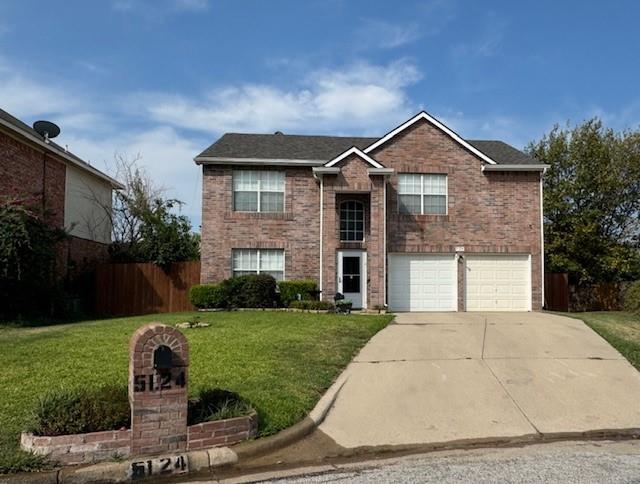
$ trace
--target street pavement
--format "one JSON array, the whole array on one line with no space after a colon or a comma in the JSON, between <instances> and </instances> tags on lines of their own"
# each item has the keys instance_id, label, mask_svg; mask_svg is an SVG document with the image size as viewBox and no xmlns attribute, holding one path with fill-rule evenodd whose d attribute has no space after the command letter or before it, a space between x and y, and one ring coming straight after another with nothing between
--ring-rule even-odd
<instances>
[{"instance_id":1,"label":"street pavement","mask_svg":"<svg viewBox=\"0 0 640 484\"><path fill-rule=\"evenodd\" d=\"M515 448L449 452L407 457L385 461L373 461L340 465L329 470L325 468L281 472L265 480L266 475L254 475L221 482L228 484L237 484L247 482L258 482L285 484L329 483L340 482L358 484L378 483L382 484L447 483L465 484L504 483L534 484L543 483L583 484L618 483L640 483L640 443L636 441L619 442L570 442L546 444Z\"/></svg>"}]
</instances>

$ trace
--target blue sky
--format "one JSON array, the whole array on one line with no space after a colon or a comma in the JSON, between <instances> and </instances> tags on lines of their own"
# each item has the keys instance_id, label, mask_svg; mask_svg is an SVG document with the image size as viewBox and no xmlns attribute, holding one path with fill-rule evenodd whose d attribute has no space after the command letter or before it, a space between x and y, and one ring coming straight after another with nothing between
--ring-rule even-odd
<instances>
[{"instance_id":1,"label":"blue sky","mask_svg":"<svg viewBox=\"0 0 640 484\"><path fill-rule=\"evenodd\" d=\"M112 171L115 152L132 158L138 154L151 177L171 195L187 202L183 209L197 227L200 221L200 172L191 159L225 131L381 135L424 108L467 138L502 139L520 148L549 130L555 123L576 122L597 115L615 129L637 128L640 122L640 31L640 3L629 1L602 2L590 1L483 2L455 0L415 1L298 0L66 0L62 2L3 0L0 6L0 106L29 123L40 118L52 119L63 128L58 141L103 170Z\"/></svg>"}]
</instances>

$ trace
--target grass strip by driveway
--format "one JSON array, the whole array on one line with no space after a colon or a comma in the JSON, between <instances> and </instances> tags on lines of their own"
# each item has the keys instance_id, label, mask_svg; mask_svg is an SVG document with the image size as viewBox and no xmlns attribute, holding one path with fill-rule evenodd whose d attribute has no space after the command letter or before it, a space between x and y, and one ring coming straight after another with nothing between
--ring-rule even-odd
<instances>
[{"instance_id":1,"label":"grass strip by driveway","mask_svg":"<svg viewBox=\"0 0 640 484\"><path fill-rule=\"evenodd\" d=\"M265 436L291 426L305 416L332 382L366 342L392 319L391 315L374 316L319 314L291 312L243 311L210 313L178 313L82 322L64 325L30 328L0 327L1 368L0 379L0 473L37 469L43 465L41 460L19 450L19 435L28 421L31 409L39 395L54 387L90 386L105 383L126 383L128 375L128 342L136 328L152 321L173 324L198 316L202 322L211 323L209 327L183 330L190 344L190 394L203 386L214 386L235 391L252 403L260 415L260 435Z\"/></svg>"},{"instance_id":2,"label":"grass strip by driveway","mask_svg":"<svg viewBox=\"0 0 640 484\"><path fill-rule=\"evenodd\" d=\"M636 369L640 370L640 316L625 312L594 312L572 313L563 313L564 315L582 320L590 327L599 334L623 355Z\"/></svg>"}]
</instances>

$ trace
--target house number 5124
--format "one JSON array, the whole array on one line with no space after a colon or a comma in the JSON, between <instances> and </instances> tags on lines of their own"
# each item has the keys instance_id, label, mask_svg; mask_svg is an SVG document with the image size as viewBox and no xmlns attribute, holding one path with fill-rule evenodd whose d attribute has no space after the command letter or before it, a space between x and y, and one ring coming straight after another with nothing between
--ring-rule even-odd
<instances>
[{"instance_id":1,"label":"house number 5124","mask_svg":"<svg viewBox=\"0 0 640 484\"><path fill-rule=\"evenodd\" d=\"M155 375L157 374L134 375L133 388L134 386L134 392L157 391L166 390L177 387L184 388L186 384L185 371L180 371L175 377L170 373Z\"/></svg>"}]
</instances>

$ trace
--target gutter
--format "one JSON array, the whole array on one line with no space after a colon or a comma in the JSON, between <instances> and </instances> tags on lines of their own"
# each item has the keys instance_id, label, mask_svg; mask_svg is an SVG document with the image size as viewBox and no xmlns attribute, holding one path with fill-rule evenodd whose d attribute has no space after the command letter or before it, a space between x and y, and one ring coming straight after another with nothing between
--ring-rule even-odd
<instances>
[{"instance_id":1,"label":"gutter","mask_svg":"<svg viewBox=\"0 0 640 484\"><path fill-rule=\"evenodd\" d=\"M546 164L503 164L499 165L483 165L481 169L482 172L489 171L524 172L533 171L544 172L551 166Z\"/></svg>"},{"instance_id":2,"label":"gutter","mask_svg":"<svg viewBox=\"0 0 640 484\"><path fill-rule=\"evenodd\" d=\"M325 164L327 160L283 159L255 158L216 157L208 156L196 156L194 159L195 163L199 165L221 165L227 165L231 164L265 166L305 166L318 167Z\"/></svg>"},{"instance_id":3,"label":"gutter","mask_svg":"<svg viewBox=\"0 0 640 484\"><path fill-rule=\"evenodd\" d=\"M55 149L43 140L32 134L16 127L3 119L0 119L0 125L24 137L30 141L45 149L45 152L49 152L71 163L72 165L87 171L98 178L108 182L115 189L123 189L124 185L87 163L78 158L74 157L63 151Z\"/></svg>"}]
</instances>

